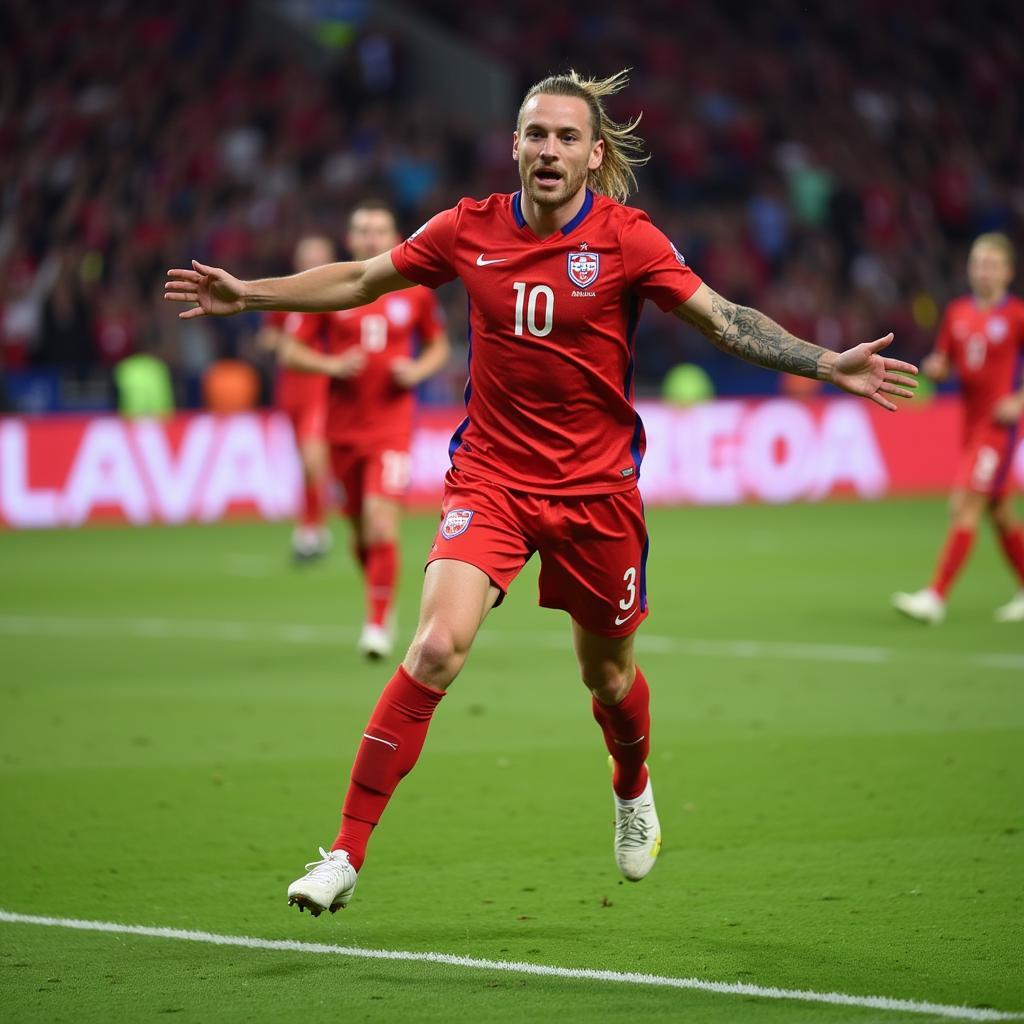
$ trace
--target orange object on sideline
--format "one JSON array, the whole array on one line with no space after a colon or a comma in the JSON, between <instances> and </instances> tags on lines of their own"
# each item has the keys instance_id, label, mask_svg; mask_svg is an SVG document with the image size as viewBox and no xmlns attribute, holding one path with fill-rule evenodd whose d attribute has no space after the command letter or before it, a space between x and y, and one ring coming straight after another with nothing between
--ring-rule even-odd
<instances>
[{"instance_id":1,"label":"orange object on sideline","mask_svg":"<svg viewBox=\"0 0 1024 1024\"><path fill-rule=\"evenodd\" d=\"M232 413L250 410L256 406L260 391L260 383L258 374L252 366L239 360L219 360L211 365L203 376L202 387L204 403L209 410L218 413Z\"/></svg>"}]
</instances>

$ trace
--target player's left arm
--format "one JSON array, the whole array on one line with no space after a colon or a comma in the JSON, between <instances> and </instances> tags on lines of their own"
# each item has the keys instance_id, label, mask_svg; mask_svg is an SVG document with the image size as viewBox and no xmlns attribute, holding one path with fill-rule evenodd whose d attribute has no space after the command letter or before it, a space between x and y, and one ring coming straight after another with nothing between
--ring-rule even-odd
<instances>
[{"instance_id":1,"label":"player's left arm","mask_svg":"<svg viewBox=\"0 0 1024 1024\"><path fill-rule=\"evenodd\" d=\"M888 410L895 411L897 407L889 397L910 398L916 385L917 366L909 363L878 354L893 341L892 334L837 353L797 338L760 311L728 301L702 282L690 298L675 308L674 313L685 322L695 327L719 349L760 366L831 383L852 394L865 397Z\"/></svg>"},{"instance_id":2,"label":"player's left arm","mask_svg":"<svg viewBox=\"0 0 1024 1024\"><path fill-rule=\"evenodd\" d=\"M996 422L1003 426L1012 427L1018 424L1024 416L1024 380L1023 378L1017 390L1003 397L997 402L993 411L993 415ZM1020 324L1021 338L1015 364L1021 366L1020 362L1024 357L1024 320Z\"/></svg>"}]
</instances>

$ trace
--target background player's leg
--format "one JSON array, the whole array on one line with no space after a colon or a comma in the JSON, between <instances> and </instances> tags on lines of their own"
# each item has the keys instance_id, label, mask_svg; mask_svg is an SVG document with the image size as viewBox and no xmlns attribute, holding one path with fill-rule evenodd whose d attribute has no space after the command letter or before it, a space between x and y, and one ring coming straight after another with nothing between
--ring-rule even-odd
<instances>
[{"instance_id":1,"label":"background player's leg","mask_svg":"<svg viewBox=\"0 0 1024 1024\"><path fill-rule=\"evenodd\" d=\"M370 836L399 781L413 768L420 754L434 709L462 667L481 623L501 593L485 573L470 564L449 560L432 561L426 570L419 624L406 658L382 693L368 723L353 766L350 785L343 806L341 830L331 849L346 851L353 866L359 871Z\"/></svg>"},{"instance_id":2,"label":"background player's leg","mask_svg":"<svg viewBox=\"0 0 1024 1024\"><path fill-rule=\"evenodd\" d=\"M619 798L630 799L638 797L646 786L648 775L645 762L649 753L650 718L649 713L649 692L646 681L633 660L633 635L614 638L591 633L574 620L572 625L574 645L583 681L591 692L593 714L601 729L614 766L613 787Z\"/></svg>"},{"instance_id":3,"label":"background player's leg","mask_svg":"<svg viewBox=\"0 0 1024 1024\"><path fill-rule=\"evenodd\" d=\"M330 539L325 526L325 500L328 472L328 458L326 442L320 437L309 435L299 437L297 447L303 474L301 503L297 527L293 535L293 551L297 560L309 560L326 554L330 546Z\"/></svg>"},{"instance_id":4,"label":"background player's leg","mask_svg":"<svg viewBox=\"0 0 1024 1024\"><path fill-rule=\"evenodd\" d=\"M1009 603L996 610L996 620L1003 622L1024 621L1024 529L1015 517L1012 500L1007 494L994 500L989 507L989 514L997 533L1002 550L1018 581L1018 592Z\"/></svg>"},{"instance_id":5,"label":"background player's leg","mask_svg":"<svg viewBox=\"0 0 1024 1024\"><path fill-rule=\"evenodd\" d=\"M943 601L956 578L966 562L975 538L976 532L988 500L986 496L972 491L958 491L953 494L951 501L952 523L933 578L932 588Z\"/></svg>"},{"instance_id":6,"label":"background player's leg","mask_svg":"<svg viewBox=\"0 0 1024 1024\"><path fill-rule=\"evenodd\" d=\"M940 623L945 615L946 595L968 558L987 499L985 495L958 488L951 494L951 524L937 563L931 585L921 590L910 592L897 592L892 595L892 604L898 611L916 620L932 624Z\"/></svg>"},{"instance_id":7,"label":"background player's leg","mask_svg":"<svg viewBox=\"0 0 1024 1024\"><path fill-rule=\"evenodd\" d=\"M383 629L388 628L399 566L398 536L400 515L400 506L396 500L377 494L367 494L363 503L361 519L361 534L366 553L366 622Z\"/></svg>"}]
</instances>

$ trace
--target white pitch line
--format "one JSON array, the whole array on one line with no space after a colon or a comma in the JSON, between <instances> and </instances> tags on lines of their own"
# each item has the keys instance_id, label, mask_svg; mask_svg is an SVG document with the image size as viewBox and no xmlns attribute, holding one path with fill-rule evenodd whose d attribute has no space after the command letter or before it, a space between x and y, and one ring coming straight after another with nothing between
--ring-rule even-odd
<instances>
[{"instance_id":1,"label":"white pitch line","mask_svg":"<svg viewBox=\"0 0 1024 1024\"><path fill-rule=\"evenodd\" d=\"M266 640L299 645L333 645L354 643L354 631L327 625L217 620L192 620L161 617L139 617L97 618L62 616L0 615L0 634L70 636L133 636L143 638L175 638L241 641ZM996 671L1024 671L1024 654L969 651L920 651L864 645L846 645L736 639L722 640L667 636L643 633L638 634L638 648L642 653L745 660L772 660L859 664L880 664L927 660L959 663L965 667ZM515 633L486 626L475 643L480 646L513 646L520 649L525 643L560 649L567 648L568 632Z\"/></svg>"},{"instance_id":2,"label":"white pitch line","mask_svg":"<svg viewBox=\"0 0 1024 1024\"><path fill-rule=\"evenodd\" d=\"M556 978L692 990L718 994L847 1006L908 1013L924 1014L968 1021L1010 1021L1024 1019L1024 1015L995 1010L878 996L858 996L835 992L818 992L774 987L588 968L566 968L526 962L493 960L441 953L375 949L286 940L276 940L152 926L132 925L110 922L29 915L0 910L0 922L149 937L264 950L333 955L365 959L431 963L445 966Z\"/></svg>"}]
</instances>

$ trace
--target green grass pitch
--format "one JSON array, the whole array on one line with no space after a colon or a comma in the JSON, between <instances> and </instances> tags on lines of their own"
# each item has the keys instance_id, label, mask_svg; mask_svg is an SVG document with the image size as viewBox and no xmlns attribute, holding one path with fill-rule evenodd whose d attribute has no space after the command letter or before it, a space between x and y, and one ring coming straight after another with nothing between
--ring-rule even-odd
<instances>
[{"instance_id":1,"label":"green grass pitch","mask_svg":"<svg viewBox=\"0 0 1024 1024\"><path fill-rule=\"evenodd\" d=\"M478 646L436 717L418 768L401 786L375 837L351 908L314 920L285 907L285 887L334 835L346 775L367 714L392 668L363 664L354 653L362 596L342 538L327 563L296 571L286 561L287 525L0 534L0 823L4 911L396 950L422 951L1024 1011L1024 627L994 625L991 613L1014 589L988 535L981 539L940 629L903 622L887 606L891 590L925 583L946 523L940 501L880 504L651 510L651 614L637 647L654 694L652 771L666 843L656 870L638 886L619 882L611 853L611 800L603 745L573 663L566 616L537 608L533 564L484 626ZM0 1014L5 1021L233 1021L905 1021L931 1018L896 1012L414 963L386 962L0 923ZM420 564L436 519L423 514L406 520L399 639L406 643L415 621Z\"/></svg>"}]
</instances>

